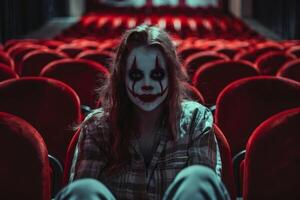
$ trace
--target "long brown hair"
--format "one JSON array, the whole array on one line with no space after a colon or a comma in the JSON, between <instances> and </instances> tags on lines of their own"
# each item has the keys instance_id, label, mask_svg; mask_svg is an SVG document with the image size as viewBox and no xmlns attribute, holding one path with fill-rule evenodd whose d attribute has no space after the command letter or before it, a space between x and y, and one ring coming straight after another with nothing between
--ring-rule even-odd
<instances>
[{"instance_id":1,"label":"long brown hair","mask_svg":"<svg viewBox=\"0 0 300 200\"><path fill-rule=\"evenodd\" d=\"M171 134L173 140L177 134L177 122L181 112L181 105L182 99L186 96L183 82L186 82L187 78L186 74L183 70L177 56L175 48L168 34L164 31L154 26L142 25L126 32L121 40L111 67L111 74L106 84L100 90L100 101L105 113L108 113L107 120L108 121L111 133L110 132L111 150L110 155L109 171L114 171L130 160L129 149L129 141L135 129L133 121L133 104L127 96L125 85L126 60L130 51L134 48L141 45L152 46L158 47L162 52L166 59L168 73L169 75L169 92L164 104L165 106L164 111L165 115L164 118L167 127Z\"/></svg>"}]
</instances>

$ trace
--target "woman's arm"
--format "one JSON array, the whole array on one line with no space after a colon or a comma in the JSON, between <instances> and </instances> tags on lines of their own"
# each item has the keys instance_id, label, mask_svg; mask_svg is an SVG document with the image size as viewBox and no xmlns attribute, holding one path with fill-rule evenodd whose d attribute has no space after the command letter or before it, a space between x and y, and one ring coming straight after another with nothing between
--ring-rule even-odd
<instances>
[{"instance_id":1,"label":"woman's arm","mask_svg":"<svg viewBox=\"0 0 300 200\"><path fill-rule=\"evenodd\" d=\"M205 110L199 109L193 123L195 123L190 125L194 127L190 136L190 140L188 152L189 156L188 165L193 165L198 164L205 165L213 169L220 178L221 176L221 170L222 166L219 149L213 128L213 117L210 111L206 108Z\"/></svg>"},{"instance_id":2,"label":"woman's arm","mask_svg":"<svg viewBox=\"0 0 300 200\"><path fill-rule=\"evenodd\" d=\"M81 126L81 130L79 138L74 154L72 166L70 176L70 182L76 179L85 178L93 178L98 179L100 175L107 163L107 159L104 152L103 147L102 135L97 127L98 121L96 116L90 116L85 120Z\"/></svg>"}]
</instances>

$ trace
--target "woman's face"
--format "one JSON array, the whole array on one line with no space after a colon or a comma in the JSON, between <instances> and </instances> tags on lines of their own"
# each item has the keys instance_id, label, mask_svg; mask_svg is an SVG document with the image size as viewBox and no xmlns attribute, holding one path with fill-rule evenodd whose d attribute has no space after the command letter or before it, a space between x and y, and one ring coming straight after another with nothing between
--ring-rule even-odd
<instances>
[{"instance_id":1,"label":"woman's face","mask_svg":"<svg viewBox=\"0 0 300 200\"><path fill-rule=\"evenodd\" d=\"M128 56L126 64L126 74L125 81L127 94L132 102L141 109L145 111L151 111L158 107L166 98L168 93L168 74L166 66L166 61L162 53L158 48L152 47L143 46L139 46L131 50Z\"/></svg>"}]
</instances>

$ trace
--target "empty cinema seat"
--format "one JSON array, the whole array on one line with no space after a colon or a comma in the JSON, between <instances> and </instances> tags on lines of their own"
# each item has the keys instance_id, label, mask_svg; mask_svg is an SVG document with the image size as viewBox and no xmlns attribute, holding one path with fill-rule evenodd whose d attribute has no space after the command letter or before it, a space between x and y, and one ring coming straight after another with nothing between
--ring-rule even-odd
<instances>
[{"instance_id":1,"label":"empty cinema seat","mask_svg":"<svg viewBox=\"0 0 300 200\"><path fill-rule=\"evenodd\" d=\"M92 50L88 50L79 54L76 58L81 59L83 59L93 61L98 63L102 65L108 69L111 65L111 62L114 56L114 54L113 53L108 51Z\"/></svg>"},{"instance_id":2,"label":"empty cinema seat","mask_svg":"<svg viewBox=\"0 0 300 200\"><path fill-rule=\"evenodd\" d=\"M284 77L300 82L300 59L295 59L297 60L293 60L287 63L278 71L277 76Z\"/></svg>"},{"instance_id":3,"label":"empty cinema seat","mask_svg":"<svg viewBox=\"0 0 300 200\"><path fill-rule=\"evenodd\" d=\"M184 61L185 59L191 55L205 50L205 49L198 47L197 47L190 45L186 45L188 46L183 46L178 48L177 51L177 53L180 59Z\"/></svg>"},{"instance_id":4,"label":"empty cinema seat","mask_svg":"<svg viewBox=\"0 0 300 200\"><path fill-rule=\"evenodd\" d=\"M254 65L249 62L245 61L216 61L211 63L206 64L197 70L192 81L193 84L200 92L203 95L205 103L210 106L215 105L217 97L222 90L229 84L235 81L247 77L260 75L258 71L254 66Z\"/></svg>"},{"instance_id":5,"label":"empty cinema seat","mask_svg":"<svg viewBox=\"0 0 300 200\"><path fill-rule=\"evenodd\" d=\"M299 168L300 170L300 147L299 143L300 139L299 129L300 119L300 108L290 109L273 116L262 123L252 134L247 145L244 170L244 186L243 199L248 200L281 199L300 199L299 181L300 177Z\"/></svg>"},{"instance_id":6,"label":"empty cinema seat","mask_svg":"<svg viewBox=\"0 0 300 200\"><path fill-rule=\"evenodd\" d=\"M0 50L0 63L4 64L12 68L13 70L14 68L14 60L13 62L12 58L10 58L8 54Z\"/></svg>"},{"instance_id":7,"label":"empty cinema seat","mask_svg":"<svg viewBox=\"0 0 300 200\"><path fill-rule=\"evenodd\" d=\"M52 78L59 80L67 84L73 88L76 92L81 100L81 104L85 106L89 106L91 108L96 108L98 98L98 94L95 90L103 85L107 78L109 74L107 69L101 65L92 61L84 60L76 59L78 60L70 59L62 59L64 60L59 60L51 63L44 68L41 73L41 76Z\"/></svg>"},{"instance_id":8,"label":"empty cinema seat","mask_svg":"<svg viewBox=\"0 0 300 200\"><path fill-rule=\"evenodd\" d=\"M251 50L245 52L241 52L235 55L234 60L243 60L248 61L254 63L255 63L258 57L266 53L273 52L279 52L283 51L283 47L282 47L279 45L274 44L270 45L271 44L267 44L265 45L261 45L257 47L256 47Z\"/></svg>"},{"instance_id":9,"label":"empty cinema seat","mask_svg":"<svg viewBox=\"0 0 300 200\"><path fill-rule=\"evenodd\" d=\"M0 112L0 164L1 162L0 171L1 182L0 193L0 199L19 199L42 200L50 200L50 189L51 185L50 174L50 165L49 165L47 148L42 138L37 130L24 120L8 113Z\"/></svg>"},{"instance_id":10,"label":"empty cinema seat","mask_svg":"<svg viewBox=\"0 0 300 200\"><path fill-rule=\"evenodd\" d=\"M39 131L47 145L50 154L56 157L62 162L64 160L67 147L74 133L72 127L80 123L81 116L80 109L80 102L76 93L67 85L59 81L42 77L28 77L24 78L14 79L4 81L0 83L0 111L10 113L20 117L27 121L35 128Z\"/></svg>"},{"instance_id":11,"label":"empty cinema seat","mask_svg":"<svg viewBox=\"0 0 300 200\"><path fill-rule=\"evenodd\" d=\"M11 56L14 61L15 65L15 70L19 75L20 73L20 63L21 63L23 58L29 53L33 51L38 50L47 49L47 47L40 45L33 44L31 45L27 44L29 45L18 45L10 51L9 55Z\"/></svg>"},{"instance_id":12,"label":"empty cinema seat","mask_svg":"<svg viewBox=\"0 0 300 200\"><path fill-rule=\"evenodd\" d=\"M192 79L196 71L205 64L211 62L219 60L229 60L229 58L223 54L218 53L211 51L204 51L194 54L193 54L187 58L184 62L184 66L186 69L188 76Z\"/></svg>"},{"instance_id":13,"label":"empty cinema seat","mask_svg":"<svg viewBox=\"0 0 300 200\"><path fill-rule=\"evenodd\" d=\"M71 58L75 58L77 55L85 50L85 48L75 44L65 44L63 45L58 47L57 50L57 51L62 52L69 56Z\"/></svg>"},{"instance_id":14,"label":"empty cinema seat","mask_svg":"<svg viewBox=\"0 0 300 200\"><path fill-rule=\"evenodd\" d=\"M234 82L229 85L222 91L217 100L215 116L215 122L223 132L229 143L233 154L234 155L245 149L249 137L254 129L263 121L275 114L284 110L300 106L300 83L289 79L265 76L259 76L255 77L245 78Z\"/></svg>"},{"instance_id":15,"label":"empty cinema seat","mask_svg":"<svg viewBox=\"0 0 300 200\"><path fill-rule=\"evenodd\" d=\"M288 54L284 52L269 52L258 57L255 63L260 71L262 75L276 75L277 71L286 63L297 58L293 55L292 54Z\"/></svg>"},{"instance_id":16,"label":"empty cinema seat","mask_svg":"<svg viewBox=\"0 0 300 200\"><path fill-rule=\"evenodd\" d=\"M21 76L39 76L40 73L45 66L50 63L57 60L61 60L62 59L67 58L67 55L61 52L59 52L52 50L36 50L27 54L22 60L22 61L19 66L19 71Z\"/></svg>"},{"instance_id":17,"label":"empty cinema seat","mask_svg":"<svg viewBox=\"0 0 300 200\"><path fill-rule=\"evenodd\" d=\"M186 93L190 99L191 99L198 102L203 105L205 104L204 99L202 95L198 90L197 88L192 85L188 83L185 83L184 88L185 86L186 92Z\"/></svg>"},{"instance_id":18,"label":"empty cinema seat","mask_svg":"<svg viewBox=\"0 0 300 200\"><path fill-rule=\"evenodd\" d=\"M5 65L0 63L0 82L8 79L18 78L18 75L9 67Z\"/></svg>"},{"instance_id":19,"label":"empty cinema seat","mask_svg":"<svg viewBox=\"0 0 300 200\"><path fill-rule=\"evenodd\" d=\"M296 45L298 46L294 46L288 49L287 52L287 53L295 55L297 58L300 58L300 44Z\"/></svg>"}]
</instances>

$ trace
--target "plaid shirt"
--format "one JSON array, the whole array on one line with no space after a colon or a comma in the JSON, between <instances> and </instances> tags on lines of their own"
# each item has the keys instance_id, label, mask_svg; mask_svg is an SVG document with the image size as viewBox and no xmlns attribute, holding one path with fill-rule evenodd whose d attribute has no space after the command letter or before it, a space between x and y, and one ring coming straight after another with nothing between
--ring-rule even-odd
<instances>
[{"instance_id":1,"label":"plaid shirt","mask_svg":"<svg viewBox=\"0 0 300 200\"><path fill-rule=\"evenodd\" d=\"M137 139L131 139L129 151L131 155L131 160L127 166L118 173L110 176L105 176L105 171L104 169L109 158L104 153L104 148L108 148L108 126L100 120L103 115L103 109L98 109L88 116L83 124L73 160L70 181L82 178L94 178L99 180L107 186L117 199L162 199L164 193L179 171L190 165L201 164L211 167L217 174L220 178L221 166L221 161L218 147L212 127L213 119L211 112L205 107L195 102L185 100L182 104L182 111L180 121L178 124L178 134L175 143L168 139L166 129L161 128L160 135L160 142L147 169L144 161Z\"/></svg>"}]
</instances>

